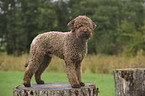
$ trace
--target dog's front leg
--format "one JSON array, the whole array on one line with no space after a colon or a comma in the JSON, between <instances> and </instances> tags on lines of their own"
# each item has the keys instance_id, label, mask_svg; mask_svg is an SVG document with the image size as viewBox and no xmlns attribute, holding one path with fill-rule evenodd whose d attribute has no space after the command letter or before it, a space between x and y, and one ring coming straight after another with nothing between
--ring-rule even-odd
<instances>
[{"instance_id":1,"label":"dog's front leg","mask_svg":"<svg viewBox=\"0 0 145 96\"><path fill-rule=\"evenodd\" d=\"M76 70L78 79L81 86L85 86L85 85L82 81L82 65L81 61L76 62L76 63L75 67L76 65Z\"/></svg>"},{"instance_id":2,"label":"dog's front leg","mask_svg":"<svg viewBox=\"0 0 145 96\"><path fill-rule=\"evenodd\" d=\"M67 60L69 59L65 60L66 66L66 72L70 83L73 88L80 88L81 86L78 80L77 73L76 72L75 63L71 60Z\"/></svg>"}]
</instances>

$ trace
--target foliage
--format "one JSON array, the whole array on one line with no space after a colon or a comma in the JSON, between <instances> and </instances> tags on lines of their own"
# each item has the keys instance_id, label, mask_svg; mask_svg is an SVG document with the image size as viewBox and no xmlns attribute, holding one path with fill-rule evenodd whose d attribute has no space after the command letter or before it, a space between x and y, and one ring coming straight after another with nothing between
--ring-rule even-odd
<instances>
[{"instance_id":1,"label":"foliage","mask_svg":"<svg viewBox=\"0 0 145 96\"><path fill-rule=\"evenodd\" d=\"M124 21L122 24L120 29L119 30L120 33L118 34L120 34L118 38L117 39L120 44L123 45L125 51L127 55L134 56L136 55L138 51L139 51L143 48L145 48L144 43L145 45L144 36L144 32L142 31L137 31L135 28L135 27L134 23L130 22Z\"/></svg>"},{"instance_id":2,"label":"foliage","mask_svg":"<svg viewBox=\"0 0 145 96\"><path fill-rule=\"evenodd\" d=\"M93 36L89 42L88 51L91 54L114 54L119 54L124 53L129 56L133 56L137 55L137 52L141 50L145 51L145 32L144 28L145 24L145 9L144 0L87 0L55 0L57 1L49 0L34 0L36 1L30 0L1 0L0 3L0 40L2 37L4 41L0 41L1 46L0 49L1 50L5 49L8 54L20 55L24 53L29 52L29 48L33 38L37 35L44 32L56 30L61 31L68 31L67 23L79 15L85 15L89 17L98 25L94 32Z\"/></svg>"}]
</instances>

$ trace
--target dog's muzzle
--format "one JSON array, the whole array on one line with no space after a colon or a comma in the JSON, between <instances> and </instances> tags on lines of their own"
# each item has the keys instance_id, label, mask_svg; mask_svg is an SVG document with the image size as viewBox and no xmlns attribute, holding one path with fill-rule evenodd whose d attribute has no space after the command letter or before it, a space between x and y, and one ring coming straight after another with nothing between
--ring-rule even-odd
<instances>
[{"instance_id":1,"label":"dog's muzzle","mask_svg":"<svg viewBox=\"0 0 145 96\"><path fill-rule=\"evenodd\" d=\"M82 34L82 36L80 37L87 39L88 39L90 38L90 34Z\"/></svg>"},{"instance_id":2,"label":"dog's muzzle","mask_svg":"<svg viewBox=\"0 0 145 96\"><path fill-rule=\"evenodd\" d=\"M88 39L91 37L91 32L87 31L89 30L84 30L81 35L81 38Z\"/></svg>"}]
</instances>

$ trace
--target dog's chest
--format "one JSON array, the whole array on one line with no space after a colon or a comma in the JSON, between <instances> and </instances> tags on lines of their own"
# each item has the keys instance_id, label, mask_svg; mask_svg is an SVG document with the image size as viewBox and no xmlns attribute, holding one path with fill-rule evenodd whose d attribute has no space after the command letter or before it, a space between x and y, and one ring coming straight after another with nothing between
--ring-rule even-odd
<instances>
[{"instance_id":1,"label":"dog's chest","mask_svg":"<svg viewBox=\"0 0 145 96\"><path fill-rule=\"evenodd\" d=\"M75 55L75 59L78 60L83 60L84 56L85 58L85 53L78 53Z\"/></svg>"},{"instance_id":2,"label":"dog's chest","mask_svg":"<svg viewBox=\"0 0 145 96\"><path fill-rule=\"evenodd\" d=\"M77 60L83 60L83 59L85 56L87 52L87 50L86 45L79 44L79 45L75 43L76 44L72 44L70 48L68 48L67 52L70 57L71 58ZM66 47L66 49L67 49L67 48Z\"/></svg>"}]
</instances>

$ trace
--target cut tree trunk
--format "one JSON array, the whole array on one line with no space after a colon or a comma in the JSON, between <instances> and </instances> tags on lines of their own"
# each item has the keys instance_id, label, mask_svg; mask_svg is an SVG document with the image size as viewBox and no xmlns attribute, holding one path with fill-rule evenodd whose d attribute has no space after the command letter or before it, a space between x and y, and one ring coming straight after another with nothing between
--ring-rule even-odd
<instances>
[{"instance_id":1,"label":"cut tree trunk","mask_svg":"<svg viewBox=\"0 0 145 96\"><path fill-rule=\"evenodd\" d=\"M132 69L119 69L113 70L115 83L115 92L116 96L145 96L145 68L136 68Z\"/></svg>"},{"instance_id":2,"label":"cut tree trunk","mask_svg":"<svg viewBox=\"0 0 145 96\"><path fill-rule=\"evenodd\" d=\"M98 87L96 90L95 84L91 83L85 83L85 86L80 88L72 88L69 83L47 83L40 85L36 84L32 84L31 87L25 87L22 85L18 86L13 89L13 95L16 96L98 96Z\"/></svg>"}]
</instances>

